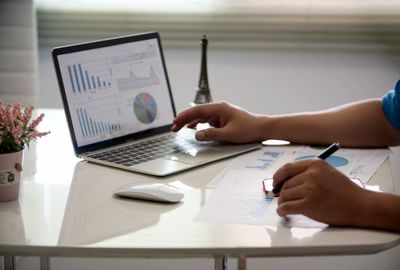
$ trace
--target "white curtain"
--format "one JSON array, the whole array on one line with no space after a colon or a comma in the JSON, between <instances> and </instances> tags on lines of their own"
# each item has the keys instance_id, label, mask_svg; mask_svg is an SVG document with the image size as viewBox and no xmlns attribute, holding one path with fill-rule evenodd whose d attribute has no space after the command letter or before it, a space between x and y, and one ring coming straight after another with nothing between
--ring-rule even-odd
<instances>
[{"instance_id":1,"label":"white curtain","mask_svg":"<svg viewBox=\"0 0 400 270\"><path fill-rule=\"evenodd\" d=\"M0 3L0 98L5 102L13 103L18 102L24 106L30 105L37 106L38 79L38 58L37 41L36 18L34 8L33 0L1 0Z\"/></svg>"}]
</instances>

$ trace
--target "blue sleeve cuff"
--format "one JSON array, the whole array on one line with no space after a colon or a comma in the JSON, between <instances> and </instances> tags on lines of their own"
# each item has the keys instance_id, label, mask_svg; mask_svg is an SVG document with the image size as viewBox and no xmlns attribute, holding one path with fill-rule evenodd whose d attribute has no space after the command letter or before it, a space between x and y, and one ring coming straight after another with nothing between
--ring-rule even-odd
<instances>
[{"instance_id":1,"label":"blue sleeve cuff","mask_svg":"<svg viewBox=\"0 0 400 270\"><path fill-rule=\"evenodd\" d=\"M389 91L386 95L383 96L382 101L382 107L385 114L388 120L392 125L395 128L400 130L400 80L398 80L393 90Z\"/></svg>"}]
</instances>

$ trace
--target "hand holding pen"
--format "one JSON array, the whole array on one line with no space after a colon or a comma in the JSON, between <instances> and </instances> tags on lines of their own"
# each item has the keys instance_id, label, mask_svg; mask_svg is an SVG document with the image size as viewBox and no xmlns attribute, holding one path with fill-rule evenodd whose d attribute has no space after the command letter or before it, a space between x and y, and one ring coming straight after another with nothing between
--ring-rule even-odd
<instances>
[{"instance_id":1,"label":"hand holding pen","mask_svg":"<svg viewBox=\"0 0 400 270\"><path fill-rule=\"evenodd\" d=\"M356 224L359 220L360 206L366 203L365 199L370 193L352 181L344 174L328 163L322 160L332 154L337 146L326 152L318 158L303 160L289 163L276 171L273 178L276 185L282 182L286 183L282 186L279 194L277 212L281 216L285 216L295 214L301 214L318 221L335 226L344 226Z\"/></svg>"},{"instance_id":2,"label":"hand holding pen","mask_svg":"<svg viewBox=\"0 0 400 270\"><path fill-rule=\"evenodd\" d=\"M320 159L324 160L330 156L334 153L340 148L340 144L338 143L334 143L327 148L319 155L317 157ZM270 190L267 194L267 198L271 198L279 194L284 184L289 178L286 179L280 182L275 186L274 186L272 190ZM263 181L263 185L265 191L265 184Z\"/></svg>"}]
</instances>

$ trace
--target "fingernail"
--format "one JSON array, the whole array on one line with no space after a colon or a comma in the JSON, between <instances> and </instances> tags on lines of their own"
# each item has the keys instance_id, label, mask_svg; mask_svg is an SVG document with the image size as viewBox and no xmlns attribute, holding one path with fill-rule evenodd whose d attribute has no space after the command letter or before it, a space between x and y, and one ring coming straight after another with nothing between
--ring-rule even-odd
<instances>
[{"instance_id":1,"label":"fingernail","mask_svg":"<svg viewBox=\"0 0 400 270\"><path fill-rule=\"evenodd\" d=\"M196 139L199 140L204 140L205 139L205 135L204 132L198 131L200 132L196 132Z\"/></svg>"},{"instance_id":2,"label":"fingernail","mask_svg":"<svg viewBox=\"0 0 400 270\"><path fill-rule=\"evenodd\" d=\"M176 125L174 124L171 128L172 132L173 131L176 129Z\"/></svg>"}]
</instances>

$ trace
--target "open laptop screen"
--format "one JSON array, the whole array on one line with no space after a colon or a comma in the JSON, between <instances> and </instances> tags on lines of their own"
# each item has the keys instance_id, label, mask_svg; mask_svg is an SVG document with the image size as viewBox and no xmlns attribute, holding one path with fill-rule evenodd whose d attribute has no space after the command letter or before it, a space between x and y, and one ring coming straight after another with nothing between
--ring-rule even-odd
<instances>
[{"instance_id":1,"label":"open laptop screen","mask_svg":"<svg viewBox=\"0 0 400 270\"><path fill-rule=\"evenodd\" d=\"M157 33L150 33L137 36L125 37L71 46L55 49L53 53L58 78L69 123L73 130L73 139L78 147L90 145L165 126L171 124L175 114L159 37Z\"/></svg>"}]
</instances>

